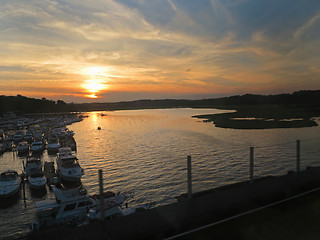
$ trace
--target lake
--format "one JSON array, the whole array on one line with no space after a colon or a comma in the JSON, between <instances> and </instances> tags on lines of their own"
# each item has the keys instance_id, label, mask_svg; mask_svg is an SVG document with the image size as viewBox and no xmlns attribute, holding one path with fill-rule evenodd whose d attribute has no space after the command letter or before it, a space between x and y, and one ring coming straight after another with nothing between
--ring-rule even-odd
<instances>
[{"instance_id":1,"label":"lake","mask_svg":"<svg viewBox=\"0 0 320 240\"><path fill-rule=\"evenodd\" d=\"M310 166L320 165L320 127L285 129L241 130L217 128L212 124L193 117L193 115L222 113L228 111L212 109L161 109L151 110L138 110L103 112L90 112L83 121L67 126L70 130L74 131L77 144L77 154L79 161L85 172L82 181L89 194L98 193L98 170L103 169L104 189L116 192L134 192L134 198L130 200L129 205L151 202L156 202L158 206L174 202L176 196L187 192L187 155L192 156L192 169L193 191L195 192L249 179L249 148L254 145L255 155L255 176L278 175L285 174L296 167L296 140L301 139L301 169ZM34 213L34 202L39 200L53 197L49 190L44 194L39 196L32 194L26 186L26 200L24 201L21 193L13 200L0 202L0 239L7 237L14 238L29 231L29 225ZM0 171L14 169L21 173L23 159L10 152L0 155ZM45 161L54 161L55 156L50 156L45 152L41 157Z\"/></svg>"}]
</instances>

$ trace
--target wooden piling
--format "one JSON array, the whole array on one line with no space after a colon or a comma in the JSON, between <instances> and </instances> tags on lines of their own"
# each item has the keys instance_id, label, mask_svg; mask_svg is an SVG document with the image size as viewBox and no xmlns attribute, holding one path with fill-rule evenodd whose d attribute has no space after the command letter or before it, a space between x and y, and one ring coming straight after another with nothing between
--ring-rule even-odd
<instances>
[{"instance_id":1,"label":"wooden piling","mask_svg":"<svg viewBox=\"0 0 320 240\"><path fill-rule=\"evenodd\" d=\"M102 171L100 168L99 173L99 188L100 192L99 190L100 196L100 219L103 220L104 220L105 216L104 211L104 205L103 190L103 180Z\"/></svg>"},{"instance_id":2,"label":"wooden piling","mask_svg":"<svg viewBox=\"0 0 320 240\"><path fill-rule=\"evenodd\" d=\"M296 140L296 171L299 172L300 170L300 140Z\"/></svg>"},{"instance_id":3,"label":"wooden piling","mask_svg":"<svg viewBox=\"0 0 320 240\"><path fill-rule=\"evenodd\" d=\"M188 199L191 199L192 197L192 178L191 163L191 156L187 156L187 173L188 177L187 175L188 179Z\"/></svg>"},{"instance_id":4,"label":"wooden piling","mask_svg":"<svg viewBox=\"0 0 320 240\"><path fill-rule=\"evenodd\" d=\"M250 147L250 184L254 183L253 182L254 170L254 147Z\"/></svg>"}]
</instances>

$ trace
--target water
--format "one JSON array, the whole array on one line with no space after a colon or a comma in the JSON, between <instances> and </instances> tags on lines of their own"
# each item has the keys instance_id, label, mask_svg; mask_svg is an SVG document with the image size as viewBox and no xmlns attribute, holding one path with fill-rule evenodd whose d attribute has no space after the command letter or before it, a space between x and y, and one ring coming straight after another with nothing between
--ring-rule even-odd
<instances>
[{"instance_id":1,"label":"water","mask_svg":"<svg viewBox=\"0 0 320 240\"><path fill-rule=\"evenodd\" d=\"M134 192L134 197L129 204L147 203L156 201L158 205L170 203L175 201L175 197L187 191L186 170L187 155L192 155L192 167L193 191L200 191L239 181L247 180L249 176L249 146L255 146L255 176L276 175L286 174L290 170L295 170L296 140L301 138L301 169L311 165L320 165L319 127L295 129L241 130L215 128L212 123L205 123L196 118L191 118L192 115L226 112L222 110L208 109L158 109L156 110L140 110L103 112L104 117L98 112L88 113L89 117L68 127L75 132L75 138L78 148L77 154L81 165L85 170L82 182L90 194L98 193L98 170L103 169L105 190L117 192ZM52 193L48 191L42 195L34 196L26 185L26 201L23 200L22 193L15 199L8 202L0 202L0 238L14 238L29 231L28 227L34 213L34 202L43 199L52 197ZM21 172L23 159L16 156L12 153L5 153L0 159L0 172L12 168ZM53 161L55 156L48 156L46 152L41 156L44 161Z\"/></svg>"}]
</instances>

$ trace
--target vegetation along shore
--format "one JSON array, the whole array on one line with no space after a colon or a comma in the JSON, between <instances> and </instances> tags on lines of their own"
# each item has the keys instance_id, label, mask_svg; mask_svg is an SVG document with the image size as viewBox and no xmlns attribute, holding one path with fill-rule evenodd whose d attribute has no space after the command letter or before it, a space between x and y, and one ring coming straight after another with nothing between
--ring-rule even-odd
<instances>
[{"instance_id":1,"label":"vegetation along shore","mask_svg":"<svg viewBox=\"0 0 320 240\"><path fill-rule=\"evenodd\" d=\"M267 95L256 95L250 94L227 97L196 100L174 99L152 100L141 100L120 102L98 103L85 103L81 104L71 103L66 103L60 100L56 101L48 100L46 98L38 99L28 98L20 95L14 96L0 96L0 114L2 115L8 112L13 112L21 115L31 113L66 112L108 111L115 110L147 109L168 108L216 108L220 109L233 110L233 112L220 114L203 115L193 116L213 123L218 127L240 129L256 129L279 128L285 128L308 127L317 126L315 118L320 117L320 90L304 90L289 94Z\"/></svg>"}]
</instances>

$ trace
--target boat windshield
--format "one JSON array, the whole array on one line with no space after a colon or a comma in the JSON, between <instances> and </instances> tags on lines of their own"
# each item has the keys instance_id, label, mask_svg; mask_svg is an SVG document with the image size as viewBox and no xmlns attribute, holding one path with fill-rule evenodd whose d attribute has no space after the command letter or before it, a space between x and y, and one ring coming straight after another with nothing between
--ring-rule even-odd
<instances>
[{"instance_id":1,"label":"boat windshield","mask_svg":"<svg viewBox=\"0 0 320 240\"><path fill-rule=\"evenodd\" d=\"M33 172L35 173L31 173L30 176L32 178L42 177L45 175L41 172Z\"/></svg>"},{"instance_id":2,"label":"boat windshield","mask_svg":"<svg viewBox=\"0 0 320 240\"><path fill-rule=\"evenodd\" d=\"M8 181L15 180L17 175L15 174L17 173L2 173L0 176L0 180L3 181Z\"/></svg>"},{"instance_id":3,"label":"boat windshield","mask_svg":"<svg viewBox=\"0 0 320 240\"><path fill-rule=\"evenodd\" d=\"M78 162L76 157L72 158L63 159L62 164L64 168L72 168L78 166L79 166Z\"/></svg>"}]
</instances>

